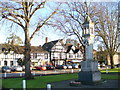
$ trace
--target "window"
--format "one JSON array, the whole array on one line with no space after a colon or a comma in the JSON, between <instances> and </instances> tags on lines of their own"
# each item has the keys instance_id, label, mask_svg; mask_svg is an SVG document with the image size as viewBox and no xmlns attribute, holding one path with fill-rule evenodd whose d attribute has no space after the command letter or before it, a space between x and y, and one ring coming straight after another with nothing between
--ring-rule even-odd
<instances>
[{"instance_id":1,"label":"window","mask_svg":"<svg viewBox=\"0 0 120 90\"><path fill-rule=\"evenodd\" d=\"M33 53L33 58L37 58L37 53Z\"/></svg>"},{"instance_id":2,"label":"window","mask_svg":"<svg viewBox=\"0 0 120 90\"><path fill-rule=\"evenodd\" d=\"M69 57L69 58L73 58L73 56L70 52Z\"/></svg>"},{"instance_id":3,"label":"window","mask_svg":"<svg viewBox=\"0 0 120 90\"><path fill-rule=\"evenodd\" d=\"M45 53L45 59L48 59L48 55L49 54Z\"/></svg>"},{"instance_id":4,"label":"window","mask_svg":"<svg viewBox=\"0 0 120 90\"><path fill-rule=\"evenodd\" d=\"M77 56L79 58L82 56L78 53Z\"/></svg>"},{"instance_id":5,"label":"window","mask_svg":"<svg viewBox=\"0 0 120 90\"><path fill-rule=\"evenodd\" d=\"M13 61L10 61L10 66L13 66Z\"/></svg>"},{"instance_id":6,"label":"window","mask_svg":"<svg viewBox=\"0 0 120 90\"><path fill-rule=\"evenodd\" d=\"M7 66L7 61L4 61L4 65Z\"/></svg>"}]
</instances>

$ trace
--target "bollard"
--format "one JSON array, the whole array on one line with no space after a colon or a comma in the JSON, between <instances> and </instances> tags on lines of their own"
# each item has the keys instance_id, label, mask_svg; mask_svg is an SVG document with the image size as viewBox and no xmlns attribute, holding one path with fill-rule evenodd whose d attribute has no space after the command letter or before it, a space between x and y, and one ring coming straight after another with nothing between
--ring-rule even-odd
<instances>
[{"instance_id":1,"label":"bollard","mask_svg":"<svg viewBox=\"0 0 120 90\"><path fill-rule=\"evenodd\" d=\"M47 84L47 90L51 90L51 84Z\"/></svg>"},{"instance_id":2,"label":"bollard","mask_svg":"<svg viewBox=\"0 0 120 90\"><path fill-rule=\"evenodd\" d=\"M33 74L35 77L35 72Z\"/></svg>"},{"instance_id":3,"label":"bollard","mask_svg":"<svg viewBox=\"0 0 120 90\"><path fill-rule=\"evenodd\" d=\"M73 73L74 72L72 68L71 72Z\"/></svg>"},{"instance_id":4,"label":"bollard","mask_svg":"<svg viewBox=\"0 0 120 90\"><path fill-rule=\"evenodd\" d=\"M20 73L20 78L22 75L22 73Z\"/></svg>"},{"instance_id":5,"label":"bollard","mask_svg":"<svg viewBox=\"0 0 120 90\"><path fill-rule=\"evenodd\" d=\"M15 90L11 88L11 89L8 90Z\"/></svg>"},{"instance_id":6,"label":"bollard","mask_svg":"<svg viewBox=\"0 0 120 90\"><path fill-rule=\"evenodd\" d=\"M35 76L35 72L32 72L33 76Z\"/></svg>"},{"instance_id":7,"label":"bollard","mask_svg":"<svg viewBox=\"0 0 120 90\"><path fill-rule=\"evenodd\" d=\"M26 80L23 80L23 90L26 90Z\"/></svg>"},{"instance_id":8,"label":"bollard","mask_svg":"<svg viewBox=\"0 0 120 90\"><path fill-rule=\"evenodd\" d=\"M106 68L106 75L108 72L108 65Z\"/></svg>"},{"instance_id":9,"label":"bollard","mask_svg":"<svg viewBox=\"0 0 120 90\"><path fill-rule=\"evenodd\" d=\"M7 76L6 71L4 74L5 79Z\"/></svg>"}]
</instances>

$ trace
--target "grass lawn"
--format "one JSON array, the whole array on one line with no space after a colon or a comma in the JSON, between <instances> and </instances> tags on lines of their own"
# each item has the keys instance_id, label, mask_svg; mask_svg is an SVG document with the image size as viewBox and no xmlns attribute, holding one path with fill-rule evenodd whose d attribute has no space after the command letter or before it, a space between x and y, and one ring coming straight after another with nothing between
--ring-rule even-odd
<instances>
[{"instance_id":1,"label":"grass lawn","mask_svg":"<svg viewBox=\"0 0 120 90\"><path fill-rule=\"evenodd\" d=\"M108 72L120 72L120 68L115 68L113 69L108 69ZM106 69L102 70L99 71L103 72L106 72Z\"/></svg>"},{"instance_id":2,"label":"grass lawn","mask_svg":"<svg viewBox=\"0 0 120 90\"><path fill-rule=\"evenodd\" d=\"M27 88L46 88L47 83L50 83L60 81L68 80L73 79L77 79L78 77L78 73L73 73L75 74L66 74L58 75L44 76L38 76L34 78L36 79L31 80L27 80ZM4 88L22 88L22 82L23 78L13 78L9 79L4 79L2 80L2 84ZM102 79L114 79L115 80L120 79L119 77L118 79L118 75L108 74L102 74ZM116 69L113 69L114 72ZM111 71L113 70L108 70ZM120 68L119 69L120 71Z\"/></svg>"},{"instance_id":3,"label":"grass lawn","mask_svg":"<svg viewBox=\"0 0 120 90\"><path fill-rule=\"evenodd\" d=\"M61 74L63 75L58 75L44 76L38 76L34 78L36 79L31 80L27 80L27 88L46 88L47 83L55 82L60 81L74 79L78 77L77 74ZM3 87L8 88L22 88L22 82L23 78L13 78L11 79L6 79L2 80L2 83Z\"/></svg>"}]
</instances>

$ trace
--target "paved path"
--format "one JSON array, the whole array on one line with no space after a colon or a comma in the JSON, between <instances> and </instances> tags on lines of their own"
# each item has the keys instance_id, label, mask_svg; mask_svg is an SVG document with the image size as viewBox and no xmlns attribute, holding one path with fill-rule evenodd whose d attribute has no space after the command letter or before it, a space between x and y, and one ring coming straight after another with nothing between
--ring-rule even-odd
<instances>
[{"instance_id":1,"label":"paved path","mask_svg":"<svg viewBox=\"0 0 120 90\"><path fill-rule=\"evenodd\" d=\"M40 71L36 70L31 72L34 76L45 75L54 74L58 74L71 73L77 72L75 73L77 73L81 70L79 69L68 69L64 70L66 69L63 69L59 70L61 69L58 69L54 70ZM8 77L6 78L16 77L20 77L24 76L25 72L13 72L11 73L0 73L0 80L1 78L5 78Z\"/></svg>"},{"instance_id":2,"label":"paved path","mask_svg":"<svg viewBox=\"0 0 120 90\"><path fill-rule=\"evenodd\" d=\"M120 82L120 81L117 80L106 80L104 82L101 83L96 85L79 85L79 86L71 86L69 85L70 81L74 81L74 80L66 80L67 81L55 82L55 83L51 83L53 87L53 90L54 90L54 88L57 88L63 90L63 89L70 89L70 90L74 90L75 89L75 90L82 90L85 89L85 90L87 89L87 90L92 90L92 87L94 89L96 88L96 90L97 90L98 87L99 89L105 89L105 88L109 88L109 90L111 90L111 89L114 90L113 88L120 88L120 86L118 86L119 83L118 82ZM82 89L82 88L84 88ZM110 89L110 88L112 88ZM81 89L80 89L81 88ZM86 88L86 89L85 88Z\"/></svg>"}]
</instances>

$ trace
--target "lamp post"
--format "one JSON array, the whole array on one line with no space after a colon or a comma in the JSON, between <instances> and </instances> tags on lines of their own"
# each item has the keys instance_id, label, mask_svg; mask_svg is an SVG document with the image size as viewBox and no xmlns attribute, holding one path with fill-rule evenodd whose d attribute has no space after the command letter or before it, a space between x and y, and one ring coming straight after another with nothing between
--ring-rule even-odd
<instances>
[{"instance_id":1,"label":"lamp post","mask_svg":"<svg viewBox=\"0 0 120 90\"><path fill-rule=\"evenodd\" d=\"M101 74L99 70L98 69L98 62L93 59L93 50L94 36L94 24L88 15L84 23L83 24L84 30L82 31L82 35L84 39L85 51L85 61L82 61L81 64L81 72L79 72L79 76L78 80L83 84L91 84L97 82L101 80Z\"/></svg>"}]
</instances>

